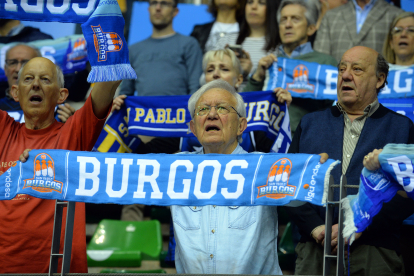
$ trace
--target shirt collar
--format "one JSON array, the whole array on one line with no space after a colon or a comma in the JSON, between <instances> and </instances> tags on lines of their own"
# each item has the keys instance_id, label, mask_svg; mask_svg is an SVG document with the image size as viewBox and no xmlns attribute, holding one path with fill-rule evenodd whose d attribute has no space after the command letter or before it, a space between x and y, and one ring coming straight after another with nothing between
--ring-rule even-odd
<instances>
[{"instance_id":1,"label":"shirt collar","mask_svg":"<svg viewBox=\"0 0 414 276\"><path fill-rule=\"evenodd\" d=\"M364 116L366 115L368 117L372 116L372 115L379 107L379 102L377 98L376 100L364 108ZM345 110L343 108L340 104L341 103L337 102L336 105L340 112L344 114L346 114Z\"/></svg>"},{"instance_id":2,"label":"shirt collar","mask_svg":"<svg viewBox=\"0 0 414 276\"><path fill-rule=\"evenodd\" d=\"M7 35L8 37L17 35L23 30L24 26L21 22L20 24L12 28Z\"/></svg>"},{"instance_id":3,"label":"shirt collar","mask_svg":"<svg viewBox=\"0 0 414 276\"><path fill-rule=\"evenodd\" d=\"M309 41L296 47L292 52L290 56L290 58L294 58L295 57L313 52L313 49L311 44ZM284 50L283 45L282 43L278 48L279 53L280 53L285 56L289 57Z\"/></svg>"}]
</instances>

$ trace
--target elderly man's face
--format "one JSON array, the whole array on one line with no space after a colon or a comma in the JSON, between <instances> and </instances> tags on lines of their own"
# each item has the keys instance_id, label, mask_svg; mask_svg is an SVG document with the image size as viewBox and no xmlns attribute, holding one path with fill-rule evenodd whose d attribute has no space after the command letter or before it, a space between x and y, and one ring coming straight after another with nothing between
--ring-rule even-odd
<instances>
[{"instance_id":1,"label":"elderly man's face","mask_svg":"<svg viewBox=\"0 0 414 276\"><path fill-rule=\"evenodd\" d=\"M18 73L22 66L26 63L31 59L38 56L35 50L30 47L22 45L20 45L13 48L9 51L7 56L4 71L5 69L5 74L7 78L10 89L11 86L17 84L17 79Z\"/></svg>"},{"instance_id":2,"label":"elderly man's face","mask_svg":"<svg viewBox=\"0 0 414 276\"><path fill-rule=\"evenodd\" d=\"M366 47L358 46L352 48L346 52L344 54L339 65L338 75L337 90L338 101L346 108L354 110L363 111L367 105L371 104L377 97L377 93L376 90L385 82L385 74L377 77L376 72L376 62L378 54L375 50Z\"/></svg>"},{"instance_id":3,"label":"elderly man's face","mask_svg":"<svg viewBox=\"0 0 414 276\"><path fill-rule=\"evenodd\" d=\"M218 115L216 108L212 108L209 114L202 116L195 114L193 119L190 123L191 130L204 148L205 153L216 153L229 154L237 147L237 136L242 134L247 125L246 118L240 118L235 111L225 114ZM231 93L223 89L213 88L204 93L200 98L196 104L196 107L206 105L212 106L223 105L229 105L236 108L236 99Z\"/></svg>"},{"instance_id":4,"label":"elderly man's face","mask_svg":"<svg viewBox=\"0 0 414 276\"><path fill-rule=\"evenodd\" d=\"M305 16L306 8L298 4L292 4L286 6L281 10L280 15L279 31L281 40L283 44L288 44L300 45L306 43L308 40L308 36L310 36L316 31L315 26L311 25L309 26Z\"/></svg>"},{"instance_id":5,"label":"elderly man's face","mask_svg":"<svg viewBox=\"0 0 414 276\"><path fill-rule=\"evenodd\" d=\"M38 57L29 61L24 67L20 77L18 85L13 85L11 93L16 101L19 101L25 115L41 117L53 115L54 109L57 104L63 103L67 96L67 89L60 89L58 84L55 65L49 59Z\"/></svg>"}]
</instances>

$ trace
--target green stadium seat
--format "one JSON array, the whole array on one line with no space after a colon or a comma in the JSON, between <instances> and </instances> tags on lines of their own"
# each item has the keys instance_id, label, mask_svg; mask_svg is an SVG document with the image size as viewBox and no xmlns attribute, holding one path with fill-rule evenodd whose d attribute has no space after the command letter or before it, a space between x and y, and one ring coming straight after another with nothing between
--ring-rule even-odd
<instances>
[{"instance_id":1,"label":"green stadium seat","mask_svg":"<svg viewBox=\"0 0 414 276\"><path fill-rule=\"evenodd\" d=\"M162 239L160 223L156 220L144 221L131 221L109 220L102 220L99 224L87 248L87 254L88 266L93 267L141 267L141 260L158 260L162 247Z\"/></svg>"}]
</instances>

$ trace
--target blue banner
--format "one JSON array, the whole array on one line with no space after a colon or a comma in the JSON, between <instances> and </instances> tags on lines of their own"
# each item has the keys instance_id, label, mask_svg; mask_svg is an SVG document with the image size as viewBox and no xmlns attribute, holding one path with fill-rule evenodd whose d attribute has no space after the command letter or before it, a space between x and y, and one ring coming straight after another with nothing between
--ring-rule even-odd
<instances>
[{"instance_id":1,"label":"blue banner","mask_svg":"<svg viewBox=\"0 0 414 276\"><path fill-rule=\"evenodd\" d=\"M328 184L330 172L338 162L330 159L324 164L319 163L320 155L298 154L246 154L234 155L212 154L150 154L142 155L54 150L32 150L26 163L18 161L0 177L0 200L11 200L18 194L26 194L40 198L95 203L137 204L156 205L207 205L240 206L301 204L295 201L308 202L322 206L326 200L324 191Z\"/></svg>"},{"instance_id":2,"label":"blue banner","mask_svg":"<svg viewBox=\"0 0 414 276\"><path fill-rule=\"evenodd\" d=\"M138 145L138 141L134 136L141 135L161 137L194 137L189 128L189 123L191 119L191 115L187 109L187 105L190 95L184 96L164 96L144 97L130 96L125 99L125 103L119 112L114 112L107 121L103 131L95 145L96 150L102 152L114 151L121 152L132 152L134 148ZM286 105L278 103L274 93L271 91L251 92L240 93L246 103L247 125L246 133L250 131L259 130L267 132L269 138L278 142L278 148L287 149L291 142L290 125Z\"/></svg>"},{"instance_id":3,"label":"blue banner","mask_svg":"<svg viewBox=\"0 0 414 276\"><path fill-rule=\"evenodd\" d=\"M412 120L414 123L414 98L382 98L378 100L380 101L379 102L386 107L398 113L406 116Z\"/></svg>"},{"instance_id":4,"label":"blue banner","mask_svg":"<svg viewBox=\"0 0 414 276\"><path fill-rule=\"evenodd\" d=\"M268 83L267 90L272 90L277 87L281 87L289 91L293 97L309 98L322 100L324 99L337 100L337 91L336 87L337 81L338 71L336 67L329 65L324 65L312 62L308 62L299 60L283 58L278 58L278 61L269 68L270 79ZM389 84L382 89L379 95L379 99L384 98L405 98L414 96L414 66L409 68L395 71L390 71L387 79Z\"/></svg>"},{"instance_id":5,"label":"blue banner","mask_svg":"<svg viewBox=\"0 0 414 276\"><path fill-rule=\"evenodd\" d=\"M352 236L355 232L359 233L364 231L371 223L374 216L378 214L381 209L383 204L391 200L399 190L405 191L410 198L414 199L414 171L413 167L414 155L414 145L396 144L387 144L379 156L379 160L381 167L375 171L370 171L364 168L361 174L358 194L349 196L344 200L345 216L345 226L343 234L346 239Z\"/></svg>"}]
</instances>

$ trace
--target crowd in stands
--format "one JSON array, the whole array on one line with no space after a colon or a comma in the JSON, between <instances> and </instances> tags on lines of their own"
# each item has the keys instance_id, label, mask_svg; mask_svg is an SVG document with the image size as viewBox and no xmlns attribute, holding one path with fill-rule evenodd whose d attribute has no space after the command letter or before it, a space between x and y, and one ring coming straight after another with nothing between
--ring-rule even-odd
<instances>
[{"instance_id":1,"label":"crowd in stands","mask_svg":"<svg viewBox=\"0 0 414 276\"><path fill-rule=\"evenodd\" d=\"M8 161L17 161L24 149L46 148L90 151L110 111L110 103L113 98L112 113L124 108L126 98L132 96L172 96L191 95L188 106L192 119L188 126L195 136L192 140L188 138L139 136L141 142L132 154L162 153L174 154L184 150L197 154L214 153L231 154L274 151L275 142L263 131L243 132L247 126L244 102L239 93L265 90L271 80L268 69L281 58L334 66L338 68L338 101L293 97L283 86L273 89L276 101L288 107L291 131L293 138L289 153L321 154L321 163L326 159L324 153L342 162L332 173L338 183L341 175L346 175L349 183L358 183L364 158L375 149L381 149L388 143L414 143L414 126L411 120L388 109L378 102L378 93L386 84L389 71L405 69L414 66L414 14L383 0L211 0L208 9L214 18L213 22L195 26L190 36L179 34L173 27L174 18L179 14L179 0L149 0L148 11L153 31L149 38L129 46L129 59L138 79L96 84L91 90L86 80L89 69L65 75L28 42L53 38L36 28L26 27L18 20L0 19L0 44L12 43L5 53L4 70L7 82L0 82L0 144L0 175L9 168ZM241 207L209 206L173 206L171 225L176 240L175 263L178 273L260 274L281 274L277 253L278 209L267 206ZM360 235L350 249L350 275L414 275L412 231L414 227L414 218L405 220L414 213L413 201L397 194L383 209L370 227ZM20 196L12 201L0 201L0 273L48 273L48 268L54 209L54 204L29 196ZM333 216L332 241L325 241L325 208L307 203L299 207L285 207L297 235L296 273L302 275L322 274L323 242L330 242L336 251L338 231L338 212ZM71 272L87 273L84 238L85 218L85 203L77 203L75 229L80 229L74 244ZM124 205L121 220L143 220L144 205ZM219 141L210 141L203 126L209 120L218 132L228 133ZM31 101L49 103L40 113L33 112ZM16 122L5 114L17 111L25 115ZM67 101L85 101L84 106L77 111ZM236 224L224 228L229 216L237 218ZM47 93L31 94L25 90L52 91ZM20 261L35 255L29 266ZM42 74L46 71L50 79L46 85ZM29 154L26 150L19 160L25 161ZM28 73L31 84L21 81ZM349 189L347 194L356 194L358 189ZM200 223L196 228L189 225L196 220ZM33 240L43 240L38 247ZM105 95L98 97L97 90ZM7 147L14 149L7 154ZM116 88L119 95L114 98Z\"/></svg>"}]
</instances>

